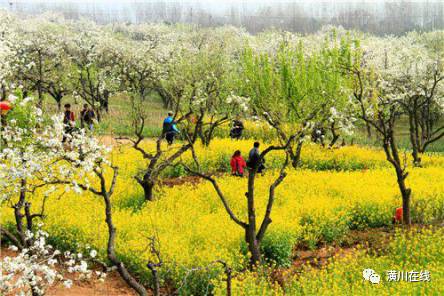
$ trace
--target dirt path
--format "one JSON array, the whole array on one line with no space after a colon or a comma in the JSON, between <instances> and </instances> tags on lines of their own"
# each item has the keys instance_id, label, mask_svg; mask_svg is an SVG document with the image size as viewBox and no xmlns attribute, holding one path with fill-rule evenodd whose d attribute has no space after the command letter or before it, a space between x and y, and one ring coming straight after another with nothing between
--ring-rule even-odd
<instances>
[{"instance_id":1,"label":"dirt path","mask_svg":"<svg viewBox=\"0 0 444 296\"><path fill-rule=\"evenodd\" d=\"M110 146L126 144L130 144L131 142L130 140L121 138L117 138L110 135L101 135L97 137L101 143Z\"/></svg>"},{"instance_id":2,"label":"dirt path","mask_svg":"<svg viewBox=\"0 0 444 296\"><path fill-rule=\"evenodd\" d=\"M138 295L130 289L123 281L116 272L113 272L108 275L106 279L103 283L98 281L84 282L73 282L73 286L69 289L60 284L49 288L46 295L51 296L96 296L94 295L101 296L115 295L128 296Z\"/></svg>"},{"instance_id":3,"label":"dirt path","mask_svg":"<svg viewBox=\"0 0 444 296\"><path fill-rule=\"evenodd\" d=\"M117 272L109 272L104 282L101 282L97 280L81 281L83 282L73 280L73 284L71 288L65 288L61 282L47 289L46 295L51 296L122 296L133 296L138 295L129 288L126 284L120 277ZM17 253L10 250L3 245L0 251L0 260L7 256L10 257L15 256ZM63 274L67 275L70 273L66 272ZM71 278L68 275L67 278Z\"/></svg>"},{"instance_id":4,"label":"dirt path","mask_svg":"<svg viewBox=\"0 0 444 296\"><path fill-rule=\"evenodd\" d=\"M394 233L394 228L388 227L380 227L382 228L367 229L363 231L359 231L355 230L348 233L345 239L339 247L337 244L320 246L313 250L311 250L304 246L296 247L292 264L289 268L278 268L272 273L272 278L282 286L288 283L289 279L303 271L305 267L309 266L313 268L321 268L329 263L329 259L334 257L339 258L358 252L357 246L361 246L367 250L372 250L379 253L384 250L385 247L393 237Z\"/></svg>"}]
</instances>

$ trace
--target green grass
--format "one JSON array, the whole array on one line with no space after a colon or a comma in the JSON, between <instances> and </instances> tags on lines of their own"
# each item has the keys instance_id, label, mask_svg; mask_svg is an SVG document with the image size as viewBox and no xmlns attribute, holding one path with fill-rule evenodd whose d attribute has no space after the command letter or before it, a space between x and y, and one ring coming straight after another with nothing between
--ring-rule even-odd
<instances>
[{"instance_id":1,"label":"green grass","mask_svg":"<svg viewBox=\"0 0 444 296\"><path fill-rule=\"evenodd\" d=\"M111 135L116 137L133 135L133 130L131 122L131 105L127 96L121 93L118 93L110 98L109 114L104 113L102 120L96 128L97 135ZM167 111L164 107L163 103L158 95L152 95L146 101L146 111L148 115L146 119L146 126L144 132L145 137L157 137L161 132L163 119L166 115ZM353 143L363 145L380 147L380 141L373 130L372 137L368 137L364 128L362 126L357 129L353 135L344 137L347 144ZM410 146L407 121L403 118L398 124L398 129L397 138L400 149L409 151ZM62 105L66 103L71 103L77 119L84 102L77 102L71 97L67 97L62 101ZM444 152L444 138L428 146L428 152L436 152L440 153ZM57 106L53 98L47 97L44 102L44 108L51 113L57 112ZM247 138L257 136L257 134L245 131L243 135ZM275 135L261 135L261 140L265 140L276 137ZM228 130L216 132L219 135L228 136ZM342 137L337 143L341 143Z\"/></svg>"},{"instance_id":2,"label":"green grass","mask_svg":"<svg viewBox=\"0 0 444 296\"><path fill-rule=\"evenodd\" d=\"M354 134L345 138L347 144L353 143L368 146L381 147L381 140L377 136L376 132L372 129L372 136L368 138L366 130L364 126L360 126ZM411 147L409 136L409 128L407 118L401 118L397 124L396 137L397 142L400 149L410 151ZM444 138L443 138L427 146L427 152L432 153L436 152L440 153L444 152Z\"/></svg>"},{"instance_id":3,"label":"green grass","mask_svg":"<svg viewBox=\"0 0 444 296\"><path fill-rule=\"evenodd\" d=\"M125 94L117 93L110 98L109 113L102 113L102 119L96 127L96 133L99 135L128 136L133 135L133 129L131 121L131 106L129 98ZM145 104L147 113L146 124L144 135L147 137L155 137L161 132L163 119L166 117L167 112L159 96L153 95L146 99L146 104ZM78 126L80 125L79 114L84 103L83 101L77 101L68 95L62 102L62 106L67 103L72 104L72 110L75 114ZM58 113L56 102L50 97L45 97L43 109L51 113ZM63 113L63 106L61 111Z\"/></svg>"}]
</instances>

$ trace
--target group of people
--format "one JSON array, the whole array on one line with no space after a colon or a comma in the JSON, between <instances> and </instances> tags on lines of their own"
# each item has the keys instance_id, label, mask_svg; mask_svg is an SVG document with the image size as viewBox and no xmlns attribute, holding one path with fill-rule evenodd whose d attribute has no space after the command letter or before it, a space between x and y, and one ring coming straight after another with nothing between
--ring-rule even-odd
<instances>
[{"instance_id":1,"label":"group of people","mask_svg":"<svg viewBox=\"0 0 444 296\"><path fill-rule=\"evenodd\" d=\"M171 110L170 112L169 110L168 115L164 120L163 122L162 133L163 136L167 141L170 146L174 141L175 137L180 133L179 129L177 127L177 123L174 119L174 114ZM243 129L244 131L244 126L242 122L239 118L236 118L232 123L232 127L230 131L230 137L233 139L239 139L242 137Z\"/></svg>"},{"instance_id":2,"label":"group of people","mask_svg":"<svg viewBox=\"0 0 444 296\"><path fill-rule=\"evenodd\" d=\"M94 111L88 104L84 104L83 108L80 113L80 125L82 129L88 129L92 132L94 129L94 124L96 116ZM76 124L75 115L71 108L71 104L64 104L64 113L63 122L65 126L65 134L71 134L77 129ZM68 137L64 136L62 142L66 142L67 138Z\"/></svg>"},{"instance_id":3,"label":"group of people","mask_svg":"<svg viewBox=\"0 0 444 296\"><path fill-rule=\"evenodd\" d=\"M231 159L230 164L232 171L232 175L243 177L245 169L248 167L253 169L256 168L258 173L262 173L265 167L264 164L264 159L261 159L260 154L259 148L260 144L259 142L255 142L252 149L250 150L247 161L245 161L241 154L241 150L236 150L233 155ZM162 135L167 141L168 145L172 145L176 137L180 132L177 127L177 123L174 119L174 113L169 110L168 115L164 120L162 130ZM230 137L233 139L240 139L244 128L243 122L236 118L233 122L232 127L230 131Z\"/></svg>"},{"instance_id":4,"label":"group of people","mask_svg":"<svg viewBox=\"0 0 444 296\"><path fill-rule=\"evenodd\" d=\"M87 128L92 131L93 131L95 118L96 118L94 110L87 104L84 104L83 108L80 113L80 125L83 130L83 128ZM71 109L71 104L65 104L64 107L65 108L64 115L63 123L69 128L74 129L76 125L75 116L74 112Z\"/></svg>"},{"instance_id":5,"label":"group of people","mask_svg":"<svg viewBox=\"0 0 444 296\"><path fill-rule=\"evenodd\" d=\"M233 155L230 162L231 169L232 175L242 177L244 176L244 171L247 167L251 169L257 169L257 173L263 173L265 160L263 158L261 159L259 148L261 143L257 142L254 142L253 148L250 150L247 161L245 161L241 154L241 150L236 150Z\"/></svg>"}]
</instances>

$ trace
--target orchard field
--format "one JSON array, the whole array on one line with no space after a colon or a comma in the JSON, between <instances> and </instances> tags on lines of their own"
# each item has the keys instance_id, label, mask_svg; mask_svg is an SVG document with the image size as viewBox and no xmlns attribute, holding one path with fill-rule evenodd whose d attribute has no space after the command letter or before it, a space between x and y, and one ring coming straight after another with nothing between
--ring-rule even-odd
<instances>
[{"instance_id":1,"label":"orchard field","mask_svg":"<svg viewBox=\"0 0 444 296\"><path fill-rule=\"evenodd\" d=\"M53 15L24 18L0 11L0 93L1 97L0 162L1 251L12 250L14 255L1 257L0 291L2 295L45 295L55 284L64 286L68 295L73 284L108 280L107 274L117 273L135 295L444 295L444 284L444 31L379 37L337 27L326 27L316 34L302 35L274 30L252 35L233 27L201 28L189 25L146 24L136 25L123 24L101 25L83 20L69 21ZM230 162L236 149L248 162L242 177L233 174ZM168 112L177 130L172 143L167 143L164 120ZM235 121L243 122L242 136L235 140L229 133ZM94 120L79 118L84 104L94 113ZM249 155L255 141L260 145L255 161Z\"/></svg>"}]
</instances>

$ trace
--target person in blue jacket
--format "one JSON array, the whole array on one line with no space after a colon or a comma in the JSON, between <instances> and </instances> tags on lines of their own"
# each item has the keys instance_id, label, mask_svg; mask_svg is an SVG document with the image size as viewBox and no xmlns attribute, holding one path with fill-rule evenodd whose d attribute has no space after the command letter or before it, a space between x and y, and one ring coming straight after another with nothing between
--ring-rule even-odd
<instances>
[{"instance_id":1,"label":"person in blue jacket","mask_svg":"<svg viewBox=\"0 0 444 296\"><path fill-rule=\"evenodd\" d=\"M163 129L162 133L163 135L166 139L170 146L173 142L175 137L179 132L173 117L173 112L169 111L167 116L164 120L163 125Z\"/></svg>"}]
</instances>

